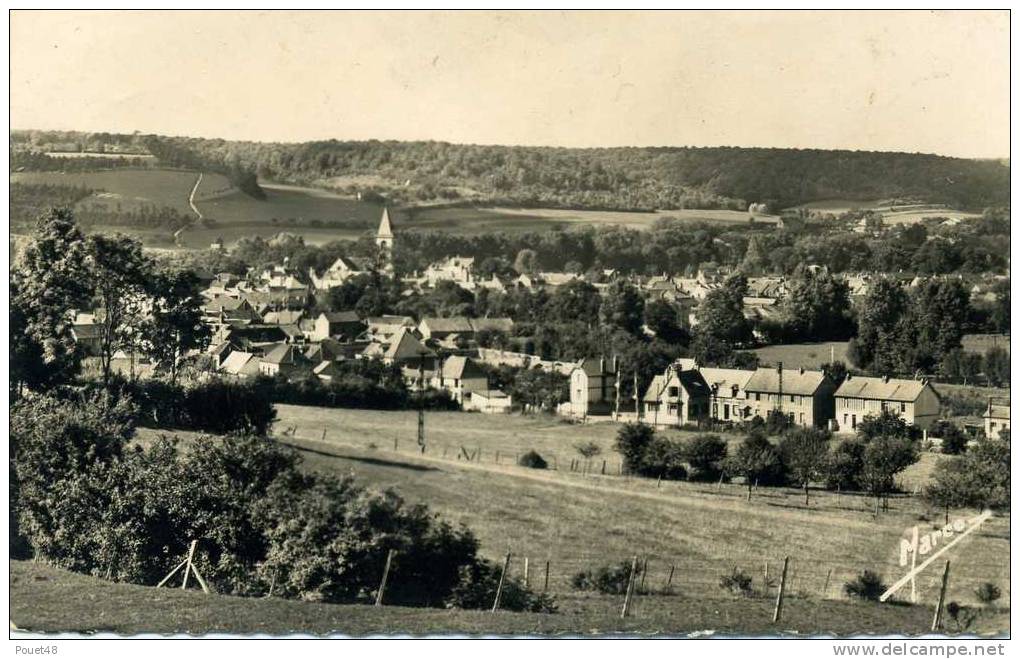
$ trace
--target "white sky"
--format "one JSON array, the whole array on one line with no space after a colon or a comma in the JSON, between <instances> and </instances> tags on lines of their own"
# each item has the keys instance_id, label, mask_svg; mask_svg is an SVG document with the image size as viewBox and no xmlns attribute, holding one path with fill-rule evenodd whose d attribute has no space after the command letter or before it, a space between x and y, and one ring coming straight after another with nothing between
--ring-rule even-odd
<instances>
[{"instance_id":1,"label":"white sky","mask_svg":"<svg viewBox=\"0 0 1020 659\"><path fill-rule=\"evenodd\" d=\"M430 139L467 143L585 146L642 145L720 145L918 151L970 157L1004 157L1009 155L1009 13L1005 10L989 12L314 12L71 12L14 11L11 15L11 125L16 128L155 133L269 141L325 139Z\"/></svg>"}]
</instances>

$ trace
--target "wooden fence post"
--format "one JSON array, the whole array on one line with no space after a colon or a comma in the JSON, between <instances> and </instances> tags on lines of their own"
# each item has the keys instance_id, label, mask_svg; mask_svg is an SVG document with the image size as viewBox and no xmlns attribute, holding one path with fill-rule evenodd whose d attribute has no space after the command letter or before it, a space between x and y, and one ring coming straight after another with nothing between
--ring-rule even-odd
<instances>
[{"instance_id":1,"label":"wooden fence post","mask_svg":"<svg viewBox=\"0 0 1020 659\"><path fill-rule=\"evenodd\" d=\"M942 625L942 614L947 588L950 566L950 561L946 560L944 571L942 576L939 597L935 611L931 629L932 632L937 631Z\"/></svg>"},{"instance_id":2,"label":"wooden fence post","mask_svg":"<svg viewBox=\"0 0 1020 659\"><path fill-rule=\"evenodd\" d=\"M624 602L621 614L621 618L626 618L629 612L632 597L634 588L638 559L636 555L633 558Z\"/></svg>"},{"instance_id":3,"label":"wooden fence post","mask_svg":"<svg viewBox=\"0 0 1020 659\"><path fill-rule=\"evenodd\" d=\"M525 556L524 559L524 567L523 584L525 589L527 589L529 585L530 577L530 570L529 557Z\"/></svg>"},{"instance_id":4,"label":"wooden fence post","mask_svg":"<svg viewBox=\"0 0 1020 659\"><path fill-rule=\"evenodd\" d=\"M648 570L648 561L647 556L643 561L640 584L638 592L643 594L645 591L645 585L646 577Z\"/></svg>"},{"instance_id":5,"label":"wooden fence post","mask_svg":"<svg viewBox=\"0 0 1020 659\"><path fill-rule=\"evenodd\" d=\"M393 449L395 453L398 449L398 438L396 437L394 437L394 447Z\"/></svg>"},{"instance_id":6,"label":"wooden fence post","mask_svg":"<svg viewBox=\"0 0 1020 659\"><path fill-rule=\"evenodd\" d=\"M606 460L603 460L602 463L601 474L604 475L605 475L606 471Z\"/></svg>"},{"instance_id":7,"label":"wooden fence post","mask_svg":"<svg viewBox=\"0 0 1020 659\"><path fill-rule=\"evenodd\" d=\"M387 583L392 561L395 551L391 548L388 552L379 588L376 595L375 606L382 606L383 602L384 593Z\"/></svg>"},{"instance_id":8,"label":"wooden fence post","mask_svg":"<svg viewBox=\"0 0 1020 659\"><path fill-rule=\"evenodd\" d=\"M497 588L492 609L492 612L496 612L499 607L504 583L511 557L511 552L508 550L506 554L503 566Z\"/></svg>"},{"instance_id":9,"label":"wooden fence post","mask_svg":"<svg viewBox=\"0 0 1020 659\"><path fill-rule=\"evenodd\" d=\"M545 574L543 592L547 592L549 585L550 566L550 562L548 559L545 563Z\"/></svg>"},{"instance_id":10,"label":"wooden fence post","mask_svg":"<svg viewBox=\"0 0 1020 659\"><path fill-rule=\"evenodd\" d=\"M822 599L824 600L827 596L829 584L832 572L830 567L827 574L822 592Z\"/></svg>"},{"instance_id":11,"label":"wooden fence post","mask_svg":"<svg viewBox=\"0 0 1020 659\"><path fill-rule=\"evenodd\" d=\"M767 596L770 588L769 583L769 563L766 559L764 566L763 591L763 595Z\"/></svg>"},{"instance_id":12,"label":"wooden fence post","mask_svg":"<svg viewBox=\"0 0 1020 659\"><path fill-rule=\"evenodd\" d=\"M192 568L192 561L197 544L197 540L192 540L187 557L184 577L181 588L182 590L186 589L188 581Z\"/></svg>"},{"instance_id":13,"label":"wooden fence post","mask_svg":"<svg viewBox=\"0 0 1020 659\"><path fill-rule=\"evenodd\" d=\"M670 588L675 569L675 563L670 565L670 569L665 588L668 589Z\"/></svg>"},{"instance_id":14,"label":"wooden fence post","mask_svg":"<svg viewBox=\"0 0 1020 659\"><path fill-rule=\"evenodd\" d=\"M788 568L789 560L788 556L784 558L783 569L779 586L779 591L777 597L773 618L773 624L779 621L781 617L782 607L785 591Z\"/></svg>"}]
</instances>

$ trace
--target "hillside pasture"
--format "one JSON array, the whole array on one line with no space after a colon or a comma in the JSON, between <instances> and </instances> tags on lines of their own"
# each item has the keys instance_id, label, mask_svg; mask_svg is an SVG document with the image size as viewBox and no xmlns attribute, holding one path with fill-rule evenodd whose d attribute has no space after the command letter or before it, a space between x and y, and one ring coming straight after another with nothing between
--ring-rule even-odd
<instances>
[{"instance_id":1,"label":"hillside pasture","mask_svg":"<svg viewBox=\"0 0 1020 659\"><path fill-rule=\"evenodd\" d=\"M897 496L890 500L890 511L874 516L873 499L849 493L812 492L810 507L804 504L803 492L792 488L760 488L748 503L743 484L671 482L601 473L601 461L588 474L569 471L570 444L581 436L606 446L618 427L615 423L554 429L516 416L487 417L473 414L426 415L428 447L423 456L415 443L415 413L323 409L281 405L275 431L280 440L300 448L307 468L335 473L353 473L360 482L377 487L392 487L408 499L427 503L451 521L466 523L479 536L482 554L497 560L509 547L518 557L531 556L533 566L550 560L552 592L570 592L569 579L577 570L622 561L635 554L649 557L650 580L664 580L670 564L680 565L683 576L676 584L686 596L718 597L718 578L738 566L759 581L766 560L775 568L786 554L791 557L795 591L805 596L842 598L841 584L865 568L879 572L890 583L903 573L898 564L898 542L905 528L938 526L942 516L911 496ZM950 550L949 556L957 566L952 598L972 602L974 586L990 580L1004 588L1008 582L1008 516L990 521L958 550ZM520 452L536 448L558 469L537 470L520 467L502 451ZM932 600L939 575L927 571L917 583L922 602ZM471 461L457 455L461 446L481 448L481 456ZM501 459L496 462L495 447L501 445ZM560 436L561 449L551 445Z\"/></svg>"},{"instance_id":2,"label":"hillside pasture","mask_svg":"<svg viewBox=\"0 0 1020 659\"><path fill-rule=\"evenodd\" d=\"M10 174L10 183L43 184L91 188L102 192L80 201L79 205L103 204L115 206L119 204L126 209L133 205L146 204L169 207L188 215L194 215L188 203L189 196L198 176L198 172L166 169L140 169L124 168L113 170L74 172L15 172ZM209 184L217 187L230 186L226 178L215 174L206 174L202 177L210 179Z\"/></svg>"}]
</instances>

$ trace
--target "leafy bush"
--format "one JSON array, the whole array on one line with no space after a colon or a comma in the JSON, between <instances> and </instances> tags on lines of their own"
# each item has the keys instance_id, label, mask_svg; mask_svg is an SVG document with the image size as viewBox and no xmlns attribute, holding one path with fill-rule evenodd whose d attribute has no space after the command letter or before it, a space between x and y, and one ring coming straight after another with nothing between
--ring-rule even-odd
<instances>
[{"instance_id":1,"label":"leafy bush","mask_svg":"<svg viewBox=\"0 0 1020 659\"><path fill-rule=\"evenodd\" d=\"M955 424L945 419L941 419L932 425L929 431L929 436L942 439L941 447L943 454L958 455L964 452L967 448L968 438L964 432Z\"/></svg>"},{"instance_id":2,"label":"leafy bush","mask_svg":"<svg viewBox=\"0 0 1020 659\"><path fill-rule=\"evenodd\" d=\"M255 384L222 380L173 384L161 380L149 379L134 381L122 381L118 383L119 395L127 397L138 405L139 421L150 427L183 429L220 434L236 432L265 435L276 416L269 393Z\"/></svg>"},{"instance_id":3,"label":"leafy bush","mask_svg":"<svg viewBox=\"0 0 1020 659\"><path fill-rule=\"evenodd\" d=\"M600 454L601 454L601 447L595 441L587 441L589 442L577 443L574 447L581 456L587 459L590 459Z\"/></svg>"},{"instance_id":4,"label":"leafy bush","mask_svg":"<svg viewBox=\"0 0 1020 659\"><path fill-rule=\"evenodd\" d=\"M353 479L302 473L297 452L262 436L201 437L182 449L173 441L161 437L146 448L125 449L134 412L127 400L93 395L77 401L41 396L21 401L11 409L11 437L18 522L23 535L37 557L64 568L114 580L153 586L181 560L192 540L200 540L194 560L199 571L219 591L237 595L264 595L271 582L280 596L334 602L366 602L372 600L389 549L398 552L386 597L389 603L418 606L464 605L488 592L492 569L477 557L478 542L467 528L456 529L432 516L424 505L409 505L393 492L372 492L355 485ZM511 584L504 607L544 611L552 602Z\"/></svg>"},{"instance_id":5,"label":"leafy bush","mask_svg":"<svg viewBox=\"0 0 1020 659\"><path fill-rule=\"evenodd\" d=\"M720 578L719 587L735 595L740 595L745 597L749 597L753 595L752 578L737 567L734 567L730 575L724 575Z\"/></svg>"},{"instance_id":6,"label":"leafy bush","mask_svg":"<svg viewBox=\"0 0 1020 659\"><path fill-rule=\"evenodd\" d=\"M887 588L878 575L870 570L865 570L852 580L844 584L844 591L848 596L862 600L873 601L877 601Z\"/></svg>"},{"instance_id":7,"label":"leafy bush","mask_svg":"<svg viewBox=\"0 0 1020 659\"><path fill-rule=\"evenodd\" d=\"M482 609L491 608L495 599L501 568L487 561L478 560L461 568L460 578L445 601L447 608ZM554 613L557 609L554 598L546 593L537 593L526 587L517 579L507 576L504 581L500 602L500 610Z\"/></svg>"},{"instance_id":8,"label":"leafy bush","mask_svg":"<svg viewBox=\"0 0 1020 659\"><path fill-rule=\"evenodd\" d=\"M711 434L704 434L693 437L684 444L684 454L690 467L690 479L697 481L713 481L718 479L722 473L722 466L727 454L726 442L717 435Z\"/></svg>"},{"instance_id":9,"label":"leafy bush","mask_svg":"<svg viewBox=\"0 0 1020 659\"><path fill-rule=\"evenodd\" d=\"M668 480L682 480L686 478L687 472L685 465L686 458L683 445L679 443L663 438L656 437L646 450L641 462L638 472L643 476L662 478Z\"/></svg>"},{"instance_id":10,"label":"leafy bush","mask_svg":"<svg viewBox=\"0 0 1020 659\"><path fill-rule=\"evenodd\" d=\"M862 471L864 462L865 443L856 438L848 438L840 441L830 452L825 468L825 476L826 486L831 489L854 490L860 488L860 475Z\"/></svg>"},{"instance_id":11,"label":"leafy bush","mask_svg":"<svg viewBox=\"0 0 1020 659\"><path fill-rule=\"evenodd\" d=\"M639 423L627 423L618 430L614 448L622 455L624 469L629 473L641 473L646 451L654 439L654 429L650 426Z\"/></svg>"},{"instance_id":12,"label":"leafy bush","mask_svg":"<svg viewBox=\"0 0 1020 659\"><path fill-rule=\"evenodd\" d=\"M979 602L987 606L992 604L1001 598L1001 591L998 586L990 582L982 582L975 590L975 595Z\"/></svg>"},{"instance_id":13,"label":"leafy bush","mask_svg":"<svg viewBox=\"0 0 1020 659\"><path fill-rule=\"evenodd\" d=\"M572 585L575 589L587 591L594 591L606 594L625 594L628 586L631 570L631 562L624 561L614 565L604 566L594 569L583 570L574 574L571 580ZM639 579L643 569L643 564L639 561L635 573L635 579Z\"/></svg>"},{"instance_id":14,"label":"leafy bush","mask_svg":"<svg viewBox=\"0 0 1020 659\"><path fill-rule=\"evenodd\" d=\"M530 450L519 457L518 462L520 466L536 469L547 469L548 465L547 461L539 454L535 450Z\"/></svg>"}]
</instances>

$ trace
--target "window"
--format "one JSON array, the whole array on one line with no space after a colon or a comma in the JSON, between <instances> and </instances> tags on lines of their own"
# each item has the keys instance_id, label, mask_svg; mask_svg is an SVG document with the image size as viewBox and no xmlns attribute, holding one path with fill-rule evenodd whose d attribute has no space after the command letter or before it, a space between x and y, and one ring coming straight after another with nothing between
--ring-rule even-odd
<instances>
[{"instance_id":1,"label":"window","mask_svg":"<svg viewBox=\"0 0 1020 659\"><path fill-rule=\"evenodd\" d=\"M903 402L900 404L901 410L900 408L901 413L905 413L906 411L906 404L907 403Z\"/></svg>"},{"instance_id":2,"label":"window","mask_svg":"<svg viewBox=\"0 0 1020 659\"><path fill-rule=\"evenodd\" d=\"M712 415L714 418L718 418L718 404L713 402L712 407ZM724 410L726 408L725 404L724 406Z\"/></svg>"},{"instance_id":3,"label":"window","mask_svg":"<svg viewBox=\"0 0 1020 659\"><path fill-rule=\"evenodd\" d=\"M728 405L723 405L724 420L728 420L730 417L730 406Z\"/></svg>"},{"instance_id":4,"label":"window","mask_svg":"<svg viewBox=\"0 0 1020 659\"><path fill-rule=\"evenodd\" d=\"M675 386L672 386L668 388L668 396L676 398L679 394L679 388Z\"/></svg>"},{"instance_id":5,"label":"window","mask_svg":"<svg viewBox=\"0 0 1020 659\"><path fill-rule=\"evenodd\" d=\"M756 401L760 401L761 399L761 394L758 392L756 392L755 395L755 399Z\"/></svg>"},{"instance_id":6,"label":"window","mask_svg":"<svg viewBox=\"0 0 1020 659\"><path fill-rule=\"evenodd\" d=\"M790 395L790 403L794 403L796 398L795 395Z\"/></svg>"}]
</instances>

